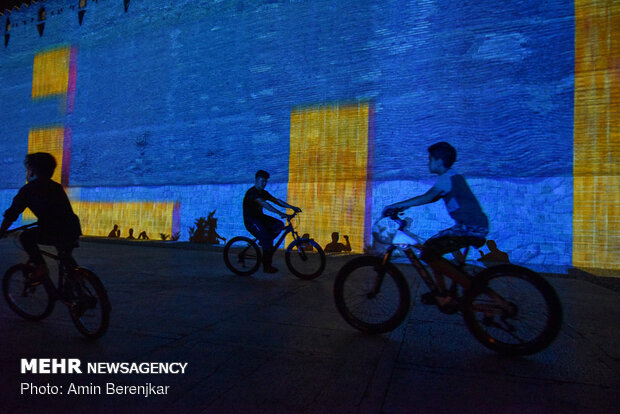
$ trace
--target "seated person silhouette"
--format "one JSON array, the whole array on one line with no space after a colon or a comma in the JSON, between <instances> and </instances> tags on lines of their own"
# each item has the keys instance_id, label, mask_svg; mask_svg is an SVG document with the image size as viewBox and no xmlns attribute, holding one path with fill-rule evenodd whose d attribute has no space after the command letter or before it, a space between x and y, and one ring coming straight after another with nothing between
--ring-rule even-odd
<instances>
[{"instance_id":1,"label":"seated person silhouette","mask_svg":"<svg viewBox=\"0 0 620 414\"><path fill-rule=\"evenodd\" d=\"M149 240L149 236L148 238L146 231L142 231L138 236L138 240Z\"/></svg>"},{"instance_id":2,"label":"seated person silhouette","mask_svg":"<svg viewBox=\"0 0 620 414\"><path fill-rule=\"evenodd\" d=\"M129 235L128 235L127 239L132 240L136 239L135 238L133 234L134 232L133 228L130 228L128 231Z\"/></svg>"},{"instance_id":3,"label":"seated person silhouette","mask_svg":"<svg viewBox=\"0 0 620 414\"><path fill-rule=\"evenodd\" d=\"M217 220L214 216L216 210L215 210L209 214L207 220L207 243L214 244L219 244L218 240L226 241L226 239L218 234L216 230L217 226Z\"/></svg>"},{"instance_id":4,"label":"seated person silhouette","mask_svg":"<svg viewBox=\"0 0 620 414\"><path fill-rule=\"evenodd\" d=\"M305 244L301 244L300 246L303 251L313 251L314 249L312 245L304 243ZM303 240L304 239L310 239L310 237L309 233L306 233L302 235Z\"/></svg>"},{"instance_id":5,"label":"seated person silhouette","mask_svg":"<svg viewBox=\"0 0 620 414\"><path fill-rule=\"evenodd\" d=\"M116 238L120 237L120 229L119 229L117 224L114 224L113 228L108 235L108 237L112 238Z\"/></svg>"},{"instance_id":6,"label":"seated person silhouette","mask_svg":"<svg viewBox=\"0 0 620 414\"><path fill-rule=\"evenodd\" d=\"M26 208L30 209L38 219L38 226L26 230L21 233L19 239L31 262L35 267L31 277L35 282L44 280L49 273L48 269L42 256L38 244L51 245L57 249L59 256L73 263L72 250L78 245L77 241L81 233L80 219L74 214L72 207L63 187L51 179L57 164L52 154L39 152L26 155L25 163L27 184L22 187L14 198L12 204L4 213L4 219L0 227L0 238Z\"/></svg>"},{"instance_id":7,"label":"seated person silhouette","mask_svg":"<svg viewBox=\"0 0 620 414\"><path fill-rule=\"evenodd\" d=\"M325 246L324 252L329 253L336 253L346 251L348 252L351 251L351 246L348 235L343 235L346 241L346 245L338 242L339 238L339 232L332 232L332 242Z\"/></svg>"},{"instance_id":8,"label":"seated person silhouette","mask_svg":"<svg viewBox=\"0 0 620 414\"><path fill-rule=\"evenodd\" d=\"M508 254L498 249L496 242L493 240L487 240L486 244L489 249L489 253L484 254L482 250L479 250L481 257L477 260L489 265L496 263L510 263Z\"/></svg>"}]
</instances>

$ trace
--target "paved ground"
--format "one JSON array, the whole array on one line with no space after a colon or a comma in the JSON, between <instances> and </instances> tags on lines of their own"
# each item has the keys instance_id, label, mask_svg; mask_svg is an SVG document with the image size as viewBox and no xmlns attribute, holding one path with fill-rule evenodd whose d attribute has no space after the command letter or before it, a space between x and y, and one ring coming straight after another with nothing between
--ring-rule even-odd
<instances>
[{"instance_id":1,"label":"paved ground","mask_svg":"<svg viewBox=\"0 0 620 414\"><path fill-rule=\"evenodd\" d=\"M69 412L74 413L397 413L620 413L620 309L617 291L584 280L560 275L549 277L564 303L565 323L559 338L549 349L528 358L505 358L486 350L470 336L459 316L441 315L433 307L414 306L406 323L389 335L367 337L348 326L337 313L332 298L333 275L348 258L341 256L329 257L327 273L313 281L302 281L285 272L244 278L231 275L224 266L219 251L211 249L195 250L87 242L75 253L80 263L94 270L104 281L113 305L110 331L97 342L85 342L74 328L65 307L60 304L49 318L36 324L22 320L3 302L0 306L0 412L15 413ZM105 374L20 374L20 358L80 358L83 367L89 362L187 362L186 374L135 375ZM106 395L106 383L140 386L146 384L169 386L167 395ZM0 268L4 269L22 257L11 241L3 240ZM33 395L31 391L21 392L21 386L62 386L63 395ZM101 387L101 395L67 395L71 384L82 387L83 392ZM275 262L281 269L285 268L281 256Z\"/></svg>"}]
</instances>

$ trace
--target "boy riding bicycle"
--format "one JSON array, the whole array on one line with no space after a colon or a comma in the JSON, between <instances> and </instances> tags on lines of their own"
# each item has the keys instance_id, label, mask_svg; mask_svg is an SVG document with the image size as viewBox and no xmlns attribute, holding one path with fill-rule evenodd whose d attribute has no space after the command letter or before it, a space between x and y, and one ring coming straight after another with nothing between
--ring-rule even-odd
<instances>
[{"instance_id":1,"label":"boy riding bicycle","mask_svg":"<svg viewBox=\"0 0 620 414\"><path fill-rule=\"evenodd\" d=\"M289 208L297 212L301 212L301 209L274 197L264 189L270 176L269 173L263 170L258 170L255 175L255 185L248 190L245 195L243 201L243 208L244 224L246 228L252 235L258 239L263 251L263 268L265 273L274 273L279 270L272 265L272 258L275 251L273 244L273 239L284 229L284 224L280 221L263 213L263 208L276 214L283 218L289 217L286 213L281 212L267 202L270 202L284 208Z\"/></svg>"},{"instance_id":2,"label":"boy riding bicycle","mask_svg":"<svg viewBox=\"0 0 620 414\"><path fill-rule=\"evenodd\" d=\"M71 258L72 249L77 246L77 241L81 233L79 218L74 213L68 198L62 186L51 179L57 163L50 153L40 152L26 155L25 162L27 184L22 187L14 198L12 204L4 213L4 219L0 227L0 237L4 237L6 231L27 207L34 213L38 220L38 227L31 228L21 232L20 241L30 260L35 267L31 277L33 281L42 281L48 274L48 269L37 244L53 245L57 248L60 257Z\"/></svg>"},{"instance_id":3,"label":"boy riding bicycle","mask_svg":"<svg viewBox=\"0 0 620 414\"><path fill-rule=\"evenodd\" d=\"M456 160L456 151L448 142L440 142L429 146L429 172L439 175L433 187L424 194L384 207L383 216L388 215L395 211L401 211L412 207L431 203L443 198L447 209L451 217L455 220L456 224L449 228L441 231L427 240L424 244L421 259L425 261L433 270L438 290L426 293L421 297L425 303L433 303L437 301L441 306L451 300L447 295L447 291L443 275L448 276L466 288L471 284L450 262L442 258L444 254L457 251L474 243L483 241L489 231L489 222L478 201L470 189L464 177L451 168Z\"/></svg>"}]
</instances>

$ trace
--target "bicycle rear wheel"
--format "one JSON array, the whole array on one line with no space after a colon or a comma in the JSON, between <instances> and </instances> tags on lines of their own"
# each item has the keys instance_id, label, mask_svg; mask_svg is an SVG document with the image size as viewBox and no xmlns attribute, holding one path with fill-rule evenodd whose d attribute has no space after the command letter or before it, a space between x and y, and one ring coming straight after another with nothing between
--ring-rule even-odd
<instances>
[{"instance_id":1,"label":"bicycle rear wheel","mask_svg":"<svg viewBox=\"0 0 620 414\"><path fill-rule=\"evenodd\" d=\"M350 325L361 331L374 334L392 331L404 321L409 311L411 300L409 286L403 274L391 262L382 267L382 259L374 256L362 256L349 261L339 272L334 283L334 296L336 305L339 312ZM379 269L384 273L382 281Z\"/></svg>"},{"instance_id":2,"label":"bicycle rear wheel","mask_svg":"<svg viewBox=\"0 0 620 414\"><path fill-rule=\"evenodd\" d=\"M299 278L308 280L313 279L321 275L326 265L325 253L319 244L312 240L305 238L301 238L292 242L287 248L285 255L285 259L287 266L292 273ZM309 246L313 247L310 250Z\"/></svg>"},{"instance_id":3,"label":"bicycle rear wheel","mask_svg":"<svg viewBox=\"0 0 620 414\"><path fill-rule=\"evenodd\" d=\"M16 264L8 269L5 274L3 280L3 290L4 296L10 308L21 317L30 320L40 320L45 318L51 314L54 308L55 303L50 294L51 282L48 277L43 283L32 283L27 279L34 269L29 264Z\"/></svg>"},{"instance_id":4,"label":"bicycle rear wheel","mask_svg":"<svg viewBox=\"0 0 620 414\"><path fill-rule=\"evenodd\" d=\"M234 273L241 276L248 276L256 272L260 266L262 259L262 254L257 244L250 238L242 236L238 236L229 240L224 247L223 253L224 257L224 261L228 269Z\"/></svg>"},{"instance_id":5,"label":"bicycle rear wheel","mask_svg":"<svg viewBox=\"0 0 620 414\"><path fill-rule=\"evenodd\" d=\"M107 293L103 285L97 276L89 270L82 268L77 268L72 271L65 282L68 288L67 295L69 310L72 320L79 331L85 336L90 339L95 339L100 337L108 330L111 307Z\"/></svg>"},{"instance_id":6,"label":"bicycle rear wheel","mask_svg":"<svg viewBox=\"0 0 620 414\"><path fill-rule=\"evenodd\" d=\"M513 265L500 265L485 270L476 276L472 288L464 294L463 315L468 328L475 338L485 346L499 353L516 356L528 355L541 351L551 344L559 333L562 323L562 306L557 294L551 285L538 274L526 268Z\"/></svg>"}]
</instances>

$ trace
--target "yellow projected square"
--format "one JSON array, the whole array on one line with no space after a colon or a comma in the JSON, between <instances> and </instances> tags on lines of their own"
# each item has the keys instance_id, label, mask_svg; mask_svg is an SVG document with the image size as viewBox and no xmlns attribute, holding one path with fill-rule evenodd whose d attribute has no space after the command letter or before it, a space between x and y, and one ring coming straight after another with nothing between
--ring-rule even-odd
<instances>
[{"instance_id":1,"label":"yellow projected square","mask_svg":"<svg viewBox=\"0 0 620 414\"><path fill-rule=\"evenodd\" d=\"M620 18L620 3L614 0L575 0L575 82L574 115L574 153L573 266L603 269L620 269L620 116L620 79L617 75L617 65L620 60Z\"/></svg>"},{"instance_id":2,"label":"yellow projected square","mask_svg":"<svg viewBox=\"0 0 620 414\"><path fill-rule=\"evenodd\" d=\"M332 241L331 234L338 231L341 243L345 243L343 236L348 234L353 251L362 252L364 245L364 229L367 191L369 103L302 108L293 110L291 114L288 202L300 207L305 212L298 217L297 229L303 233L308 233L323 247Z\"/></svg>"},{"instance_id":3,"label":"yellow projected square","mask_svg":"<svg viewBox=\"0 0 620 414\"><path fill-rule=\"evenodd\" d=\"M171 235L173 220L174 202L148 202L144 201L128 202L100 202L72 200L72 207L80 219L83 234L94 236L108 236L114 225L118 225L121 231L120 238L127 238L129 228L134 229L134 237L138 237L139 233L145 231L151 239L160 239L160 233Z\"/></svg>"},{"instance_id":4,"label":"yellow projected square","mask_svg":"<svg viewBox=\"0 0 620 414\"><path fill-rule=\"evenodd\" d=\"M41 152L47 152L54 156L57 162L57 166L52 177L53 180L59 183L61 182L61 178L63 155L63 151L64 135L65 131L64 127L50 127L46 128L31 129L29 132L28 147L28 153Z\"/></svg>"},{"instance_id":5,"label":"yellow projected square","mask_svg":"<svg viewBox=\"0 0 620 414\"><path fill-rule=\"evenodd\" d=\"M66 94L68 89L70 55L71 47L63 47L36 54L34 59L32 93L32 99L42 98L49 96Z\"/></svg>"}]
</instances>

